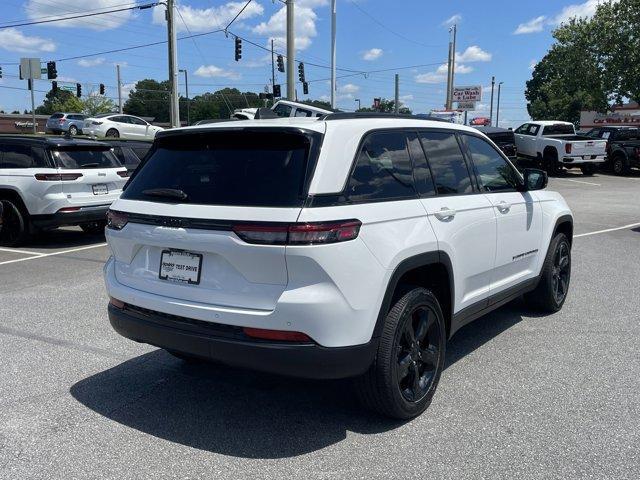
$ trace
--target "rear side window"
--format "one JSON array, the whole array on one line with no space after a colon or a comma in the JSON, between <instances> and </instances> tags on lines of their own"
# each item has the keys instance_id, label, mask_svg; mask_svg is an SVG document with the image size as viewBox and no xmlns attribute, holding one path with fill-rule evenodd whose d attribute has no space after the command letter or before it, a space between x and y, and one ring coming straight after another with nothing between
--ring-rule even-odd
<instances>
[{"instance_id":1,"label":"rear side window","mask_svg":"<svg viewBox=\"0 0 640 480\"><path fill-rule=\"evenodd\" d=\"M83 149L75 148L73 149L65 149L53 150L52 153L56 163L59 168L68 169L112 168L116 168L121 166L119 161L110 149Z\"/></svg>"},{"instance_id":2,"label":"rear side window","mask_svg":"<svg viewBox=\"0 0 640 480\"><path fill-rule=\"evenodd\" d=\"M292 107L288 105L284 104L278 104L274 109L274 113L281 117L289 117L291 113L292 109Z\"/></svg>"},{"instance_id":3,"label":"rear side window","mask_svg":"<svg viewBox=\"0 0 640 480\"><path fill-rule=\"evenodd\" d=\"M260 132L220 130L216 132L165 137L159 140L152 154L130 182L121 198L159 202L233 206L298 207L302 205L306 196L307 169L311 170L314 145L320 143L320 134L305 134L266 129ZM158 189L166 189L186 195L184 200L158 194Z\"/></svg>"},{"instance_id":4,"label":"rear side window","mask_svg":"<svg viewBox=\"0 0 640 480\"><path fill-rule=\"evenodd\" d=\"M469 152L476 170L478 181L483 188L488 192L511 191L517 188L519 180L514 170L496 149L483 139L469 135L463 135Z\"/></svg>"},{"instance_id":5,"label":"rear side window","mask_svg":"<svg viewBox=\"0 0 640 480\"><path fill-rule=\"evenodd\" d=\"M576 134L573 125L569 124L553 124L545 126L542 133L543 136L558 135L569 135Z\"/></svg>"},{"instance_id":6,"label":"rear side window","mask_svg":"<svg viewBox=\"0 0 640 480\"><path fill-rule=\"evenodd\" d=\"M393 200L416 197L416 193L413 182L411 162L408 152L406 135L403 131L374 132L367 136L358 155L357 162L348 186L347 195L349 201Z\"/></svg>"},{"instance_id":7,"label":"rear side window","mask_svg":"<svg viewBox=\"0 0 640 480\"><path fill-rule=\"evenodd\" d=\"M34 168L49 168L41 148L35 148L25 145L9 145L0 145L0 168L9 169Z\"/></svg>"},{"instance_id":8,"label":"rear side window","mask_svg":"<svg viewBox=\"0 0 640 480\"><path fill-rule=\"evenodd\" d=\"M60 113L55 113L50 116L51 119L59 119L64 117L64 114Z\"/></svg>"},{"instance_id":9,"label":"rear side window","mask_svg":"<svg viewBox=\"0 0 640 480\"><path fill-rule=\"evenodd\" d=\"M419 135L433 175L437 193L441 195L452 194L462 194L471 193L473 189L472 183L469 171L456 137L454 133L444 132L421 132Z\"/></svg>"},{"instance_id":10,"label":"rear side window","mask_svg":"<svg viewBox=\"0 0 640 480\"><path fill-rule=\"evenodd\" d=\"M424 153L419 139L417 133L411 131L407 136L410 154L413 162L413 169L416 188L422 197L435 195L435 187L429 166Z\"/></svg>"}]
</instances>

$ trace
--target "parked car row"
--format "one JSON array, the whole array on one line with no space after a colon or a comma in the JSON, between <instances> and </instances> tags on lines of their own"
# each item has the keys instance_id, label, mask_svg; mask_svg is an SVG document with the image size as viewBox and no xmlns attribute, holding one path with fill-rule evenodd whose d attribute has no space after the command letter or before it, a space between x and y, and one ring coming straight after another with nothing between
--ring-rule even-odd
<instances>
[{"instance_id":1,"label":"parked car row","mask_svg":"<svg viewBox=\"0 0 640 480\"><path fill-rule=\"evenodd\" d=\"M73 135L83 134L100 138L117 138L152 141L158 132L164 130L162 127L156 126L139 117L131 115L109 113L90 116L74 113L63 113L59 112L51 115L46 123L46 132L55 134L66 133Z\"/></svg>"}]
</instances>

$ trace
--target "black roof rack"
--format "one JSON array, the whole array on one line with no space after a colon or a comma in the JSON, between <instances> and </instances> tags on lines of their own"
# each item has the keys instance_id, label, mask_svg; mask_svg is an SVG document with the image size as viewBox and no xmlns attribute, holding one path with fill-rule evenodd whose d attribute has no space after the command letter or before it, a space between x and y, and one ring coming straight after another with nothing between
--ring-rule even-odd
<instances>
[{"instance_id":1,"label":"black roof rack","mask_svg":"<svg viewBox=\"0 0 640 480\"><path fill-rule=\"evenodd\" d=\"M358 119L372 119L376 118L391 119L420 120L427 120L444 122L449 123L447 120L431 116L427 114L420 114L416 115L372 112L336 112L318 118L326 121L335 120Z\"/></svg>"}]
</instances>

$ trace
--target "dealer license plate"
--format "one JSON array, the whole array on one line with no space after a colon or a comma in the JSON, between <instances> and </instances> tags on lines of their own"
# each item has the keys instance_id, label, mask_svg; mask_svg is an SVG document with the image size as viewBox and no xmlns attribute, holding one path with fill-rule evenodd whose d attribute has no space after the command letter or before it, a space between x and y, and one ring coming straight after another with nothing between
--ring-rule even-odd
<instances>
[{"instance_id":1,"label":"dealer license plate","mask_svg":"<svg viewBox=\"0 0 640 480\"><path fill-rule=\"evenodd\" d=\"M165 280L196 285L200 284L202 261L203 255L179 250L163 250L161 256L159 278Z\"/></svg>"},{"instance_id":2,"label":"dealer license plate","mask_svg":"<svg viewBox=\"0 0 640 480\"><path fill-rule=\"evenodd\" d=\"M95 195L103 195L108 194L108 188L106 184L94 184L96 185L92 185L93 193Z\"/></svg>"}]
</instances>

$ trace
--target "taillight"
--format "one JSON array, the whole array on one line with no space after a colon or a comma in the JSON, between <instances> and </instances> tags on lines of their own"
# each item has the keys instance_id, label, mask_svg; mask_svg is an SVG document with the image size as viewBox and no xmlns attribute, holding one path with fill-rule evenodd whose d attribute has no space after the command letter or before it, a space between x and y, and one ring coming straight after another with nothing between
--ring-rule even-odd
<instances>
[{"instance_id":1,"label":"taillight","mask_svg":"<svg viewBox=\"0 0 640 480\"><path fill-rule=\"evenodd\" d=\"M243 327L243 332L249 337L267 340L269 340L299 342L311 342L311 338L302 332L273 330Z\"/></svg>"},{"instance_id":2,"label":"taillight","mask_svg":"<svg viewBox=\"0 0 640 480\"><path fill-rule=\"evenodd\" d=\"M130 172L126 170L124 171L118 171L117 173L120 177L124 178L128 178L130 176Z\"/></svg>"},{"instance_id":3,"label":"taillight","mask_svg":"<svg viewBox=\"0 0 640 480\"><path fill-rule=\"evenodd\" d=\"M35 178L40 181L74 181L82 177L84 175L81 173L65 173L45 174L41 173L39 174L35 174Z\"/></svg>"},{"instance_id":4,"label":"taillight","mask_svg":"<svg viewBox=\"0 0 640 480\"><path fill-rule=\"evenodd\" d=\"M125 303L120 300L117 299L112 297L109 297L109 303L113 306L119 309L123 309L125 307Z\"/></svg>"},{"instance_id":5,"label":"taillight","mask_svg":"<svg viewBox=\"0 0 640 480\"><path fill-rule=\"evenodd\" d=\"M566 143L565 146L565 151L567 154L571 154L572 150L572 144L570 143Z\"/></svg>"},{"instance_id":6,"label":"taillight","mask_svg":"<svg viewBox=\"0 0 640 480\"><path fill-rule=\"evenodd\" d=\"M64 207L58 210L59 213L64 213L75 212L80 211L81 207Z\"/></svg>"},{"instance_id":7,"label":"taillight","mask_svg":"<svg viewBox=\"0 0 640 480\"><path fill-rule=\"evenodd\" d=\"M107 228L115 230L121 230L128 222L128 215L123 212L108 210L107 215Z\"/></svg>"},{"instance_id":8,"label":"taillight","mask_svg":"<svg viewBox=\"0 0 640 480\"><path fill-rule=\"evenodd\" d=\"M65 123L65 119L60 119L59 122L59 124L63 124Z\"/></svg>"},{"instance_id":9,"label":"taillight","mask_svg":"<svg viewBox=\"0 0 640 480\"><path fill-rule=\"evenodd\" d=\"M244 242L255 244L278 245L302 245L329 244L352 240L357 238L361 225L360 220L346 220L341 222L280 224L240 224L234 226L233 230Z\"/></svg>"}]
</instances>

